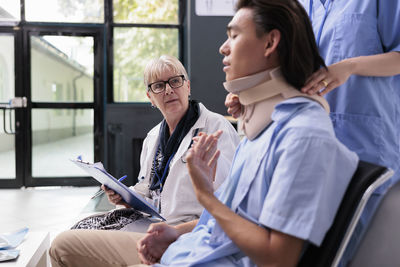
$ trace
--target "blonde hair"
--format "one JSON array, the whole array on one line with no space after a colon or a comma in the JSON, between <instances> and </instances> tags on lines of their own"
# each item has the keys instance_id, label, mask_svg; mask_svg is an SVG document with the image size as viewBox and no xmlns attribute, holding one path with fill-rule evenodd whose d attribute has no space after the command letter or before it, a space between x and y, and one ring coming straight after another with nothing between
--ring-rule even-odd
<instances>
[{"instance_id":1,"label":"blonde hair","mask_svg":"<svg viewBox=\"0 0 400 267\"><path fill-rule=\"evenodd\" d=\"M176 58L172 56L167 55L163 55L158 58L151 60L146 66L144 72L144 83L147 89L148 84L156 81L162 76L165 71L170 71L178 75L184 75L185 79L188 80L188 75L184 67L180 61Z\"/></svg>"}]
</instances>

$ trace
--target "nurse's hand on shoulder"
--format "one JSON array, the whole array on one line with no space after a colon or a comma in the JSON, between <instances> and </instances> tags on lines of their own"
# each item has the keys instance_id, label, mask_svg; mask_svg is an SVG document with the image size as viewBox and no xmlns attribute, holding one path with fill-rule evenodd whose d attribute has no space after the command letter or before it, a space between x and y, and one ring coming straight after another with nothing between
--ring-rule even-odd
<instances>
[{"instance_id":1,"label":"nurse's hand on shoulder","mask_svg":"<svg viewBox=\"0 0 400 267\"><path fill-rule=\"evenodd\" d=\"M166 250L170 244L177 240L179 236L179 232L176 228L165 223L154 223L156 224L151 224L147 231L147 234L137 242L137 249L139 257L142 263L150 265L159 262L163 254Z\"/></svg>"},{"instance_id":2,"label":"nurse's hand on shoulder","mask_svg":"<svg viewBox=\"0 0 400 267\"><path fill-rule=\"evenodd\" d=\"M225 105L228 109L227 110L228 114L232 115L232 117L236 119L236 118L240 117L242 111L242 107L240 101L239 103L239 99L238 95L231 93L230 93L226 96Z\"/></svg>"},{"instance_id":3,"label":"nurse's hand on shoulder","mask_svg":"<svg viewBox=\"0 0 400 267\"><path fill-rule=\"evenodd\" d=\"M114 205L122 205L126 207L126 208L130 208L130 205L123 201L122 197L114 191L110 189L104 185L101 185L101 189L104 190L110 203Z\"/></svg>"},{"instance_id":4,"label":"nurse's hand on shoulder","mask_svg":"<svg viewBox=\"0 0 400 267\"><path fill-rule=\"evenodd\" d=\"M310 95L317 94L322 96L326 94L336 88L345 83L352 74L353 67L350 58L331 65L326 68L328 69L322 68L311 75L304 86L301 91Z\"/></svg>"},{"instance_id":5,"label":"nurse's hand on shoulder","mask_svg":"<svg viewBox=\"0 0 400 267\"><path fill-rule=\"evenodd\" d=\"M221 135L222 131L220 130L210 135L205 133L201 133L196 137L193 138L194 142L191 148L189 149L187 157L187 163L188 169L195 191L197 197L200 203L202 202L202 196L208 196L213 195L213 182L218 159L220 152L217 148L218 139Z\"/></svg>"}]
</instances>

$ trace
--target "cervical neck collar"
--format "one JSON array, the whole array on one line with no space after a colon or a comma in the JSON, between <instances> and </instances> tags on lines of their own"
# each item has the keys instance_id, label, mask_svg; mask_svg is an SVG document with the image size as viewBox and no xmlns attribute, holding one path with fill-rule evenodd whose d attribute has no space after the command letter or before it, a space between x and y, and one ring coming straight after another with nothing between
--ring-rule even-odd
<instances>
[{"instance_id":1,"label":"cervical neck collar","mask_svg":"<svg viewBox=\"0 0 400 267\"><path fill-rule=\"evenodd\" d=\"M286 82L280 71L280 67L272 69L249 76L244 77L224 83L224 86L227 91L238 95L240 103L243 105L242 112L240 119L240 127L246 135L249 140L253 140L272 120L271 115L276 105L287 99L295 97L306 97L317 101L329 114L329 105L323 97L316 95L311 96L303 93L296 89Z\"/></svg>"}]
</instances>

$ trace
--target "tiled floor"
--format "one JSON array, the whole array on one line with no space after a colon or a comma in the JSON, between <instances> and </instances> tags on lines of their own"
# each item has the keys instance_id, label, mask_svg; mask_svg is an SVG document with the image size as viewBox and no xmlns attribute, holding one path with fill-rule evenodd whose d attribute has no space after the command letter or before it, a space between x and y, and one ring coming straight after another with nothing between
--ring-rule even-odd
<instances>
[{"instance_id":1,"label":"tiled floor","mask_svg":"<svg viewBox=\"0 0 400 267\"><path fill-rule=\"evenodd\" d=\"M36 188L8 189L0 189L0 233L10 232L25 227L29 227L30 231L43 231L50 232L50 238L53 239L56 234L69 228L79 219L99 211L112 208L107 202L105 198L101 198L94 200L89 199L98 189L98 187L38 187Z\"/></svg>"}]
</instances>

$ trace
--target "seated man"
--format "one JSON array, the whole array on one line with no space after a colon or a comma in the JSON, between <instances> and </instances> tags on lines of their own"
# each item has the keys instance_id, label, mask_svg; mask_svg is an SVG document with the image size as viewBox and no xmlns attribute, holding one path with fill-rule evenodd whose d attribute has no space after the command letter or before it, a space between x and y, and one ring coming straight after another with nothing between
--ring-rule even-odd
<instances>
[{"instance_id":1,"label":"seated man","mask_svg":"<svg viewBox=\"0 0 400 267\"><path fill-rule=\"evenodd\" d=\"M106 231L97 234L74 232L62 233L53 243L50 252L53 266L124 266L142 263L158 266L296 266L303 248L309 243L320 245L333 220L347 186L357 166L358 157L336 139L328 113L328 105L322 97L302 94L299 90L310 75L324 64L318 52L307 14L296 0L239 0L237 6L238 10L228 26L228 39L219 50L224 56L225 86L228 91L237 94L244 107L242 126L246 136L237 148L229 175L216 194L213 194L212 177L220 153L217 148L220 131L212 135L201 134L195 138L187 158L189 172L197 198L205 210L199 220L172 227L164 223L151 225L146 235L139 240L138 234ZM133 248L137 244L138 254Z\"/></svg>"}]
</instances>

